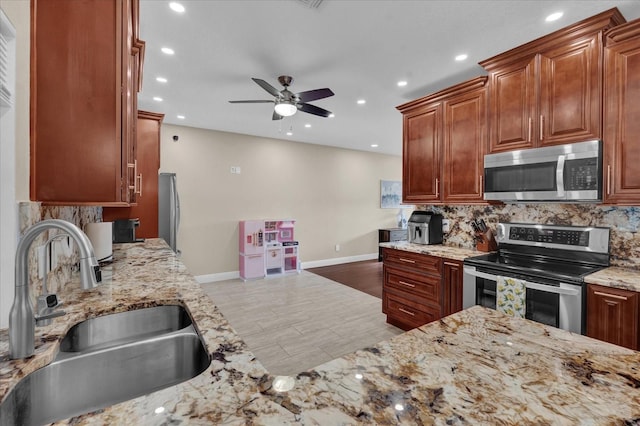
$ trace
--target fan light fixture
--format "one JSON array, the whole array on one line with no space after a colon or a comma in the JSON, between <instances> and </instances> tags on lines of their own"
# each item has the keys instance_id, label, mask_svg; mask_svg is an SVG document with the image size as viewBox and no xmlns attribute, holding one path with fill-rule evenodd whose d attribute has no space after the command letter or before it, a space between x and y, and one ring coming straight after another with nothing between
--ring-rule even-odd
<instances>
[{"instance_id":1,"label":"fan light fixture","mask_svg":"<svg viewBox=\"0 0 640 426\"><path fill-rule=\"evenodd\" d=\"M278 103L277 103L274 108L276 113L280 115L281 116L286 117L291 116L295 114L297 110L297 108L295 105L288 101L282 101Z\"/></svg>"}]
</instances>

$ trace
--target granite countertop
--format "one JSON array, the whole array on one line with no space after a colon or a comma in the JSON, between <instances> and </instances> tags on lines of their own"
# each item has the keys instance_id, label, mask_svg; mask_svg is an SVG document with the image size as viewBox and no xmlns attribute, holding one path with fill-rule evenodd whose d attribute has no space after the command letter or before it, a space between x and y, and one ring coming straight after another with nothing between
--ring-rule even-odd
<instances>
[{"instance_id":1,"label":"granite countertop","mask_svg":"<svg viewBox=\"0 0 640 426\"><path fill-rule=\"evenodd\" d=\"M589 284L595 284L615 288L617 288L640 292L640 271L635 269L616 267L609 267L589 275L585 277L585 282Z\"/></svg>"},{"instance_id":2,"label":"granite countertop","mask_svg":"<svg viewBox=\"0 0 640 426\"><path fill-rule=\"evenodd\" d=\"M380 243L379 246L385 248L389 248L421 254L429 255L451 259L461 261L469 257L478 256L484 254L484 252L473 249L463 248L451 246L439 245L427 245L412 243L405 241L398 241L396 242L388 242Z\"/></svg>"},{"instance_id":3,"label":"granite countertop","mask_svg":"<svg viewBox=\"0 0 640 426\"><path fill-rule=\"evenodd\" d=\"M8 361L7 329L0 331L0 393L2 400L19 379L53 359L60 338L71 325L87 317L162 304L181 304L189 309L212 357L211 366L197 377L166 389L63 422L79 425L104 424L314 424L608 424L640 422L640 353L526 320L513 318L476 306L296 375L293 390L278 393L272 386L274 379L255 358L182 264L161 240L148 240L144 243L115 246L112 278L93 291L81 293L76 284L65 297L67 316L53 320L53 325L36 329L36 354L27 361ZM165 407L162 413L154 413L159 406Z\"/></svg>"}]
</instances>

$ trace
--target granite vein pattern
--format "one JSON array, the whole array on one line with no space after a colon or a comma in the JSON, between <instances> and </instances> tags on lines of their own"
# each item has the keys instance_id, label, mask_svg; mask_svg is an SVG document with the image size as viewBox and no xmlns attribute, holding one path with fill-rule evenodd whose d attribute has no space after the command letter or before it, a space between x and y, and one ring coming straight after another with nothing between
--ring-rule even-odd
<instances>
[{"instance_id":1,"label":"granite vein pattern","mask_svg":"<svg viewBox=\"0 0 640 426\"><path fill-rule=\"evenodd\" d=\"M51 326L36 329L36 355L25 361L8 360L7 330L0 330L0 393L2 401L21 377L52 361L56 353L59 340L73 324L93 316L164 304L181 304L190 311L211 355L211 367L193 379L157 392L57 423L80 425L124 424L149 425L184 424L278 425L435 424L439 425L488 424L577 424L604 425L640 422L640 353L522 319L517 319L480 307L474 307L298 374L292 390L278 393L273 385L274 379L255 358L180 261L161 240L148 240L143 243L116 246L110 278L96 291L80 292L77 282L64 287L67 316L55 319ZM162 405L164 412L154 413Z\"/></svg>"},{"instance_id":2,"label":"granite vein pattern","mask_svg":"<svg viewBox=\"0 0 640 426\"><path fill-rule=\"evenodd\" d=\"M467 258L484 254L484 252L473 249L442 245L427 245L411 243L404 241L400 241L396 242L387 242L378 244L381 247L390 248L399 250L428 255L462 261Z\"/></svg>"},{"instance_id":3,"label":"granite vein pattern","mask_svg":"<svg viewBox=\"0 0 640 426\"><path fill-rule=\"evenodd\" d=\"M585 282L604 286L640 292L640 271L635 269L616 267L610 267L584 277L585 278Z\"/></svg>"}]
</instances>

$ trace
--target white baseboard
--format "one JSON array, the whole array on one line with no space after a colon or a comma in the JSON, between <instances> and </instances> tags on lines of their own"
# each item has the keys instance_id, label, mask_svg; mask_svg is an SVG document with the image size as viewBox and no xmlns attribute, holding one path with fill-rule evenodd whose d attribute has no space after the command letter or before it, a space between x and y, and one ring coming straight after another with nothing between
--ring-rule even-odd
<instances>
[{"instance_id":1,"label":"white baseboard","mask_svg":"<svg viewBox=\"0 0 640 426\"><path fill-rule=\"evenodd\" d=\"M239 271L232 271L220 273L210 274L195 276L196 281L201 284L206 283L229 280L240 278Z\"/></svg>"},{"instance_id":2,"label":"white baseboard","mask_svg":"<svg viewBox=\"0 0 640 426\"><path fill-rule=\"evenodd\" d=\"M372 253L368 254L353 256L327 259L314 261L304 262L301 263L301 269L308 269L318 267L328 266L354 262L378 259L378 253ZM200 284L235 279L239 279L240 277L239 271L231 271L229 272L218 273L195 276L196 281Z\"/></svg>"},{"instance_id":3,"label":"white baseboard","mask_svg":"<svg viewBox=\"0 0 640 426\"><path fill-rule=\"evenodd\" d=\"M321 260L305 262L302 262L302 269L308 269L318 267L328 266L341 264L362 261L377 259L378 257L378 253L373 253L369 254L337 258L333 258Z\"/></svg>"}]
</instances>

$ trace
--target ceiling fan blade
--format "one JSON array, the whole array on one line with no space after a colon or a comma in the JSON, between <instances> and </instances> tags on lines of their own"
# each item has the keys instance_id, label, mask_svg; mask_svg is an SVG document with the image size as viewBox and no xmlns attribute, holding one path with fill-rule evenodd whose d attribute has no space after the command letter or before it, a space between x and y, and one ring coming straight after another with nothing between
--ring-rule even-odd
<instances>
[{"instance_id":1,"label":"ceiling fan blade","mask_svg":"<svg viewBox=\"0 0 640 426\"><path fill-rule=\"evenodd\" d=\"M271 85L262 79L252 78L253 81L260 86L266 91L272 95L276 97L280 96L280 91L279 91Z\"/></svg>"},{"instance_id":2,"label":"ceiling fan blade","mask_svg":"<svg viewBox=\"0 0 640 426\"><path fill-rule=\"evenodd\" d=\"M310 104L304 103L298 103L298 109L304 112L324 117L328 117L331 113L330 111L324 109Z\"/></svg>"},{"instance_id":3,"label":"ceiling fan blade","mask_svg":"<svg viewBox=\"0 0 640 426\"><path fill-rule=\"evenodd\" d=\"M230 103L274 103L274 101L272 100L237 100L233 101L227 101Z\"/></svg>"},{"instance_id":4,"label":"ceiling fan blade","mask_svg":"<svg viewBox=\"0 0 640 426\"><path fill-rule=\"evenodd\" d=\"M328 88L321 88L323 89L318 89L297 93L298 99L299 97L300 102L308 102L329 97L335 94Z\"/></svg>"},{"instance_id":5,"label":"ceiling fan blade","mask_svg":"<svg viewBox=\"0 0 640 426\"><path fill-rule=\"evenodd\" d=\"M272 116L272 120L282 120L284 117L280 115L274 111Z\"/></svg>"}]
</instances>

